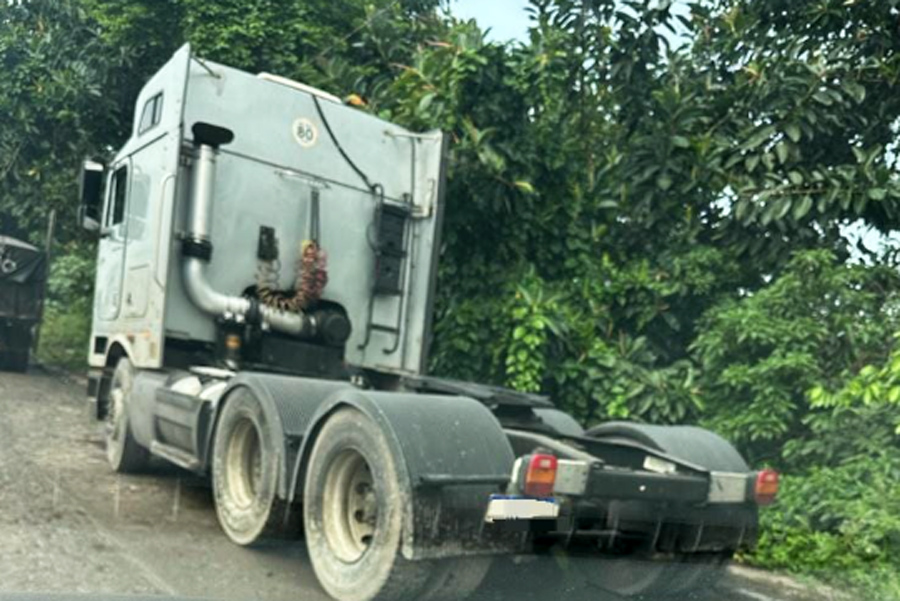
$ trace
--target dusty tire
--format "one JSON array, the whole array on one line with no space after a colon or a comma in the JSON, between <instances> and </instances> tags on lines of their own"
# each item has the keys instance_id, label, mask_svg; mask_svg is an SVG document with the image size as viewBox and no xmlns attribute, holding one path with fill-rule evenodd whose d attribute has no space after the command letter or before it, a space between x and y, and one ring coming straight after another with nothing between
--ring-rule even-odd
<instances>
[{"instance_id":1,"label":"dusty tire","mask_svg":"<svg viewBox=\"0 0 900 601\"><path fill-rule=\"evenodd\" d=\"M376 423L355 409L341 409L329 418L318 435L310 457L304 491L304 529L311 562L320 584L327 593L339 601L362 601L418 599L418 594L426 584L434 566L429 562L409 562L402 557L400 547L404 514L410 510L400 488L398 466L384 434Z\"/></svg>"},{"instance_id":2,"label":"dusty tire","mask_svg":"<svg viewBox=\"0 0 900 601\"><path fill-rule=\"evenodd\" d=\"M128 412L135 370L127 356L118 360L109 389L107 415L105 425L106 449L107 460L114 471L118 473L133 473L142 471L146 468L150 458L148 450L138 444L132 433Z\"/></svg>"},{"instance_id":3,"label":"dusty tire","mask_svg":"<svg viewBox=\"0 0 900 601\"><path fill-rule=\"evenodd\" d=\"M222 528L232 541L243 546L249 546L265 538L280 537L291 531L295 522L291 520L290 508L277 498L278 473L283 460L266 414L259 400L248 391L238 391L225 405L216 428L212 461L213 492L218 520Z\"/></svg>"},{"instance_id":4,"label":"dusty tire","mask_svg":"<svg viewBox=\"0 0 900 601\"><path fill-rule=\"evenodd\" d=\"M465 557L441 560L437 560L434 568L418 597L419 601L460 601L472 595L480 586L491 568L493 561L491 557Z\"/></svg>"}]
</instances>

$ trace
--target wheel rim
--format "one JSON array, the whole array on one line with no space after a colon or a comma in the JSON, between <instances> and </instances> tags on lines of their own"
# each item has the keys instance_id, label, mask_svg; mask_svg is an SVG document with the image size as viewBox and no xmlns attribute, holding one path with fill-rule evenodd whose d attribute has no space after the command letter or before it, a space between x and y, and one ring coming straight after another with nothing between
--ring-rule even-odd
<instances>
[{"instance_id":1,"label":"wheel rim","mask_svg":"<svg viewBox=\"0 0 900 601\"><path fill-rule=\"evenodd\" d=\"M339 454L332 462L327 471L322 501L323 513L323 528L327 542L335 556L345 562L351 563L359 560L370 547L378 522L378 505L374 482L369 464L357 450L346 450Z\"/></svg>"},{"instance_id":2,"label":"wheel rim","mask_svg":"<svg viewBox=\"0 0 900 601\"><path fill-rule=\"evenodd\" d=\"M238 421L229 440L225 459L226 463L227 487L229 494L236 505L243 509L250 507L257 498L262 476L262 455L259 432L256 426L250 419L245 418Z\"/></svg>"}]
</instances>

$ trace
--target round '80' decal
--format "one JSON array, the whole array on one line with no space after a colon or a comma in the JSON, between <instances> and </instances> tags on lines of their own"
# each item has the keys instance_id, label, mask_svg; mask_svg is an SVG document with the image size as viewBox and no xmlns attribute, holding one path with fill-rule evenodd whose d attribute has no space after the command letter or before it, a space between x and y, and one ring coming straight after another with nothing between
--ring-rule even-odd
<instances>
[{"instance_id":1,"label":"round '80' decal","mask_svg":"<svg viewBox=\"0 0 900 601\"><path fill-rule=\"evenodd\" d=\"M297 142L303 147L308 148L313 146L317 143L318 137L318 129L308 118L298 118L293 124L293 135Z\"/></svg>"}]
</instances>

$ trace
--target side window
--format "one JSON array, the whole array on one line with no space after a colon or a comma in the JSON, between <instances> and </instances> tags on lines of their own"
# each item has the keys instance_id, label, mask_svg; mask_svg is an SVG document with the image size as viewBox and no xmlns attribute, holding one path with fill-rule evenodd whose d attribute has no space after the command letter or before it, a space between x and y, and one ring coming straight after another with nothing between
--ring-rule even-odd
<instances>
[{"instance_id":1,"label":"side window","mask_svg":"<svg viewBox=\"0 0 900 601\"><path fill-rule=\"evenodd\" d=\"M122 166L115 171L112 177L111 184L108 209L106 226L111 227L120 224L124 220L127 196L128 171L127 166Z\"/></svg>"},{"instance_id":2,"label":"side window","mask_svg":"<svg viewBox=\"0 0 900 601\"><path fill-rule=\"evenodd\" d=\"M141 116L138 129L138 135L141 135L153 128L160 122L162 114L163 94L159 93L147 100L142 110Z\"/></svg>"}]
</instances>

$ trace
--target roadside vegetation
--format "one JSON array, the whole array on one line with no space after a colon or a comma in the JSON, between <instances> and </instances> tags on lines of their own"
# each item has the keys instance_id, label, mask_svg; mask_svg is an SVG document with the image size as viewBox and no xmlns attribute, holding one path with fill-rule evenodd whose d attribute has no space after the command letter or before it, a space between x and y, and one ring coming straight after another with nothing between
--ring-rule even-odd
<instances>
[{"instance_id":1,"label":"roadside vegetation","mask_svg":"<svg viewBox=\"0 0 900 601\"><path fill-rule=\"evenodd\" d=\"M900 281L896 247L848 235L850 230L890 233L900 222L900 179L897 147L900 104L900 0L713 0L685 3L596 0L532 0L533 26L528 41L489 44L476 23L452 20L437 0L311 0L289 3L264 0L16 0L0 7L0 230L40 242L48 210L57 208L61 223L40 352L43 360L82 365L89 331L93 241L76 229L77 171L83 156L102 157L128 137L134 98L144 81L186 40L204 57L254 71L275 72L340 94L364 110L421 130L440 128L452 134L448 202L432 363L434 373L547 393L588 424L614 418L710 426L737 444L755 466L772 466L785 473L779 504L764 512L761 545L748 563L813 575L865 590L865 599L900 599Z\"/></svg>"}]
</instances>

